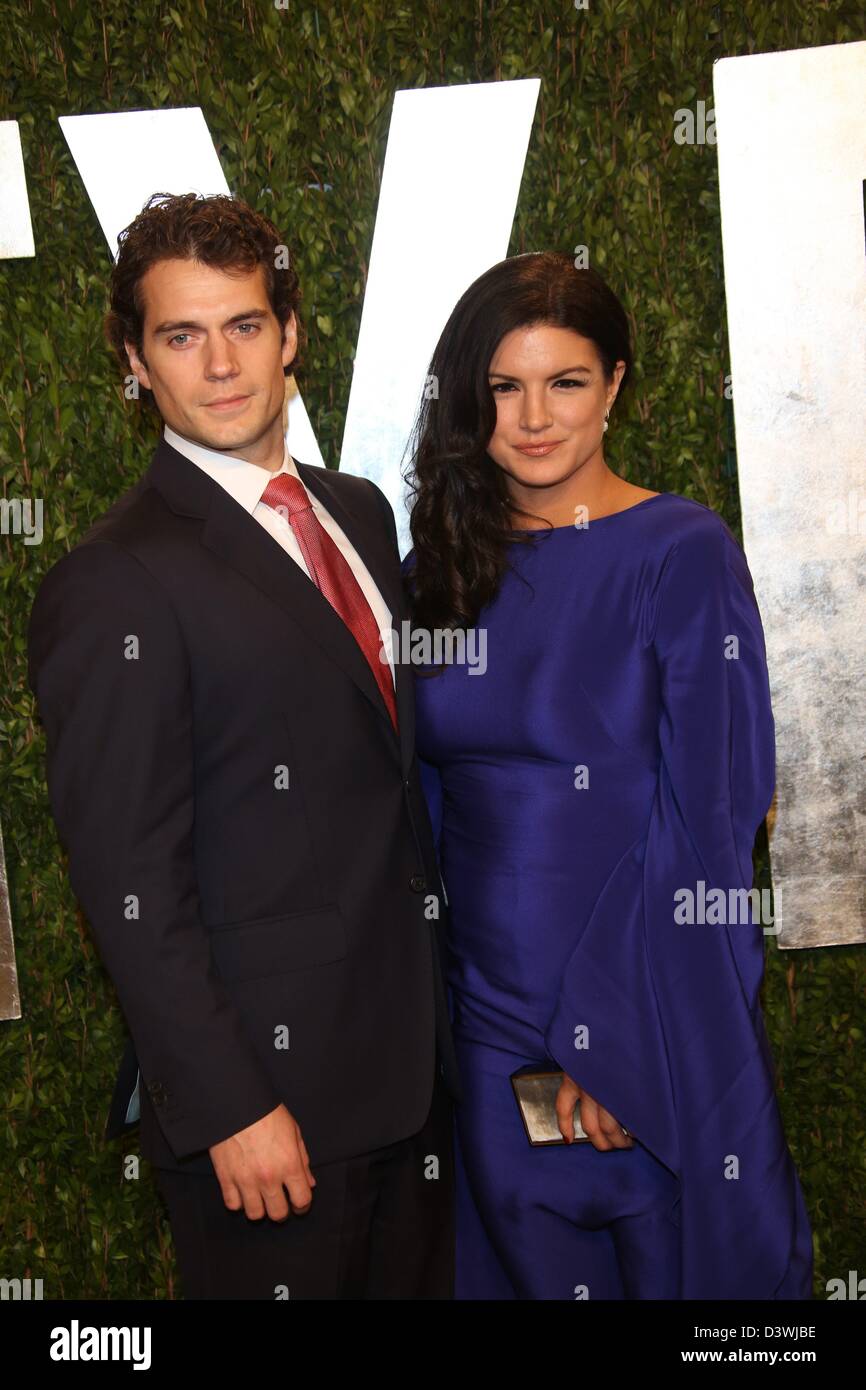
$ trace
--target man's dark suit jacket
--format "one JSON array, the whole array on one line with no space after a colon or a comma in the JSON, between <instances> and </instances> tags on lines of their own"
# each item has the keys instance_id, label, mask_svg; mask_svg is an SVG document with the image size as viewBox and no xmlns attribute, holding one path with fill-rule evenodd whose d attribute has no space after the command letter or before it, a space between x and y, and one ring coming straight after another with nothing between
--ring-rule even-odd
<instances>
[{"instance_id":1,"label":"man's dark suit jacket","mask_svg":"<svg viewBox=\"0 0 866 1390\"><path fill-rule=\"evenodd\" d=\"M29 626L29 678L46 732L48 790L71 881L118 994L131 1036L118 1074L105 1137L120 1134L140 1068L141 1152L157 1166L213 1173L208 1149L284 1103L298 1120L313 1166L370 1151L415 1133L426 1121L437 1064L452 1097L460 1095L441 970L447 912L415 757L412 667L395 665L399 739L367 662L350 632L322 594L265 529L200 468L162 440L146 473L43 578ZM393 512L381 491L367 479L297 463L300 478L348 535L388 604L396 629L406 617Z\"/></svg>"}]
</instances>

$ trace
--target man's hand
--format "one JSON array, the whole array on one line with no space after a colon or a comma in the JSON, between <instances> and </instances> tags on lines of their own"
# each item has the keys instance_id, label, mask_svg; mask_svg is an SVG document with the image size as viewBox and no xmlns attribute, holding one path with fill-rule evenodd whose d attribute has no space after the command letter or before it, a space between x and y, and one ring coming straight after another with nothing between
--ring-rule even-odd
<instances>
[{"instance_id":1,"label":"man's hand","mask_svg":"<svg viewBox=\"0 0 866 1390\"><path fill-rule=\"evenodd\" d=\"M563 1079L557 1094L556 1110L559 1129L567 1143L574 1142L574 1110L576 1102L580 1100L580 1123L596 1149L607 1150L633 1147L633 1139L627 1136L618 1121L564 1072Z\"/></svg>"},{"instance_id":2,"label":"man's hand","mask_svg":"<svg viewBox=\"0 0 866 1390\"><path fill-rule=\"evenodd\" d=\"M210 1147L209 1151L226 1207L231 1210L243 1209L248 1219L259 1220L266 1213L274 1221L286 1220L290 1211L283 1187L288 1189L292 1212L297 1215L309 1210L312 1200L312 1187L316 1184L299 1126L287 1108L282 1103L258 1121L225 1140Z\"/></svg>"}]
</instances>

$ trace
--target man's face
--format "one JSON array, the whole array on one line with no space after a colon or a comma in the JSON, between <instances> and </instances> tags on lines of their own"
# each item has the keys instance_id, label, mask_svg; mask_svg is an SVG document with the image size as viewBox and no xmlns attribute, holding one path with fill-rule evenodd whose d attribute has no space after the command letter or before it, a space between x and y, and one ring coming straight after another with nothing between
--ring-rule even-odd
<instances>
[{"instance_id":1,"label":"man's face","mask_svg":"<svg viewBox=\"0 0 866 1390\"><path fill-rule=\"evenodd\" d=\"M192 260L172 259L156 262L140 280L144 308L143 357L139 357L132 343L125 343L130 363L141 384L150 389L165 424L185 438L265 466L278 446L281 454L285 384L283 369L295 356L297 336L294 315L290 317L281 342L280 327L269 303L262 266L246 274L229 274Z\"/></svg>"}]
</instances>

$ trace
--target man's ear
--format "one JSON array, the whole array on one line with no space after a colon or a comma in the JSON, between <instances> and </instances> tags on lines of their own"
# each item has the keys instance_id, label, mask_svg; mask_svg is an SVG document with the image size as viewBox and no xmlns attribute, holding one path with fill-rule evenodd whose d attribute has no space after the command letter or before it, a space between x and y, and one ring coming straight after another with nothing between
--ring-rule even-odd
<instances>
[{"instance_id":1,"label":"man's ear","mask_svg":"<svg viewBox=\"0 0 866 1390\"><path fill-rule=\"evenodd\" d=\"M129 340L124 339L124 345L130 366L132 371L142 385L148 390L152 389L147 368L137 351L134 344Z\"/></svg>"},{"instance_id":2,"label":"man's ear","mask_svg":"<svg viewBox=\"0 0 866 1390\"><path fill-rule=\"evenodd\" d=\"M282 364L286 368L293 360L297 351L297 326L294 311L291 311L283 330L283 343L281 355Z\"/></svg>"}]
</instances>

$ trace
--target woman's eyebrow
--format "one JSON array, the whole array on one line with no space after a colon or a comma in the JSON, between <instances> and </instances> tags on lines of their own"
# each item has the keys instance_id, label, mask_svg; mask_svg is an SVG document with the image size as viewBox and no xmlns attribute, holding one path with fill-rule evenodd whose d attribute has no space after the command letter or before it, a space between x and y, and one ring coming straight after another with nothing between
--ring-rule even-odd
<instances>
[{"instance_id":1,"label":"woman's eyebrow","mask_svg":"<svg viewBox=\"0 0 866 1390\"><path fill-rule=\"evenodd\" d=\"M575 365L577 366L568 367L556 372L545 380L554 380L563 376L578 372L584 372L588 373L592 370L587 366L583 365ZM521 379L499 372L489 372L488 377L496 377L510 381L518 381Z\"/></svg>"}]
</instances>

